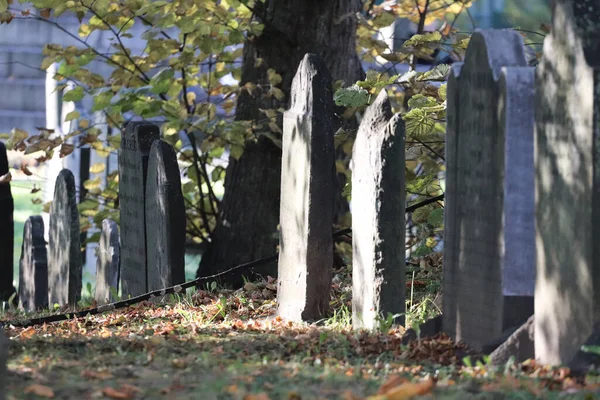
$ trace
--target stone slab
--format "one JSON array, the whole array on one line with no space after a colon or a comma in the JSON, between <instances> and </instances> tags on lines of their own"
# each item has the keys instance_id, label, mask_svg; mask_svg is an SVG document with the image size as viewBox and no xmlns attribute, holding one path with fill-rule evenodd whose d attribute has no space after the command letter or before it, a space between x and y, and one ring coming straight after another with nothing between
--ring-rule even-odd
<instances>
[{"instance_id":1,"label":"stone slab","mask_svg":"<svg viewBox=\"0 0 600 400\"><path fill-rule=\"evenodd\" d=\"M120 265L120 239L118 225L115 221L108 219L102 220L102 227L100 239L98 246L96 269L95 301L99 304L111 303L116 301L113 291L118 293L119 287Z\"/></svg>"},{"instance_id":2,"label":"stone slab","mask_svg":"<svg viewBox=\"0 0 600 400\"><path fill-rule=\"evenodd\" d=\"M50 210L48 254L48 278L49 304L51 308L55 303L61 306L68 305L75 306L81 298L82 282L82 271L83 267L81 253L79 213L77 207L75 178L69 169L63 169L57 175L53 200Z\"/></svg>"},{"instance_id":3,"label":"stone slab","mask_svg":"<svg viewBox=\"0 0 600 400\"><path fill-rule=\"evenodd\" d=\"M121 148L119 152L119 192L120 214L121 254L121 284L123 298L140 295L147 292L148 285L147 278L147 263L145 209L145 189L149 154L152 143L160 138L159 128L155 124L144 122L129 122L125 128L121 141Z\"/></svg>"},{"instance_id":4,"label":"stone slab","mask_svg":"<svg viewBox=\"0 0 600 400\"><path fill-rule=\"evenodd\" d=\"M34 311L46 308L48 307L48 261L46 243L44 236L44 224L42 216L31 216L26 220L23 231L23 242L21 250L20 266L19 271L19 303L21 308L27 311Z\"/></svg>"},{"instance_id":5,"label":"stone slab","mask_svg":"<svg viewBox=\"0 0 600 400\"><path fill-rule=\"evenodd\" d=\"M332 229L334 213L335 192L337 185L335 174L334 126L333 121L334 109L331 77L323 60L317 55L307 54L302 61L293 80L291 96L291 108L284 113L280 216L280 248L278 270L278 314L287 320L314 320L327 316L332 275L333 252Z\"/></svg>"},{"instance_id":6,"label":"stone slab","mask_svg":"<svg viewBox=\"0 0 600 400\"><path fill-rule=\"evenodd\" d=\"M399 114L393 114L386 90L384 88L375 100L367 109L361 122L353 148L352 161L352 180L353 274L353 283L352 320L353 328L373 330L379 326L378 318L386 319L389 314L396 315L394 322L404 326L405 302L405 168L404 155L405 151L404 124Z\"/></svg>"},{"instance_id":7,"label":"stone slab","mask_svg":"<svg viewBox=\"0 0 600 400\"><path fill-rule=\"evenodd\" d=\"M161 140L157 140L152 145L149 158L146 191L146 209L148 264L148 291L154 291L185 282L185 258L186 218L185 207L181 184L180 172L175 151L172 146Z\"/></svg>"}]
</instances>

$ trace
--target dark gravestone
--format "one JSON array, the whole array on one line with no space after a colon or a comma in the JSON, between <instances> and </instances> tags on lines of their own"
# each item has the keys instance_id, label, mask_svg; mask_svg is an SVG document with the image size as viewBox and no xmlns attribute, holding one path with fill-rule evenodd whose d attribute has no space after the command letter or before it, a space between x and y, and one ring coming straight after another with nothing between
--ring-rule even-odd
<instances>
[{"instance_id":1,"label":"dark gravestone","mask_svg":"<svg viewBox=\"0 0 600 400\"><path fill-rule=\"evenodd\" d=\"M596 1L577 1L555 0L553 11L553 30L545 39L541 61L537 68L536 95L536 219L537 275L535 298L535 358L544 364L567 364L592 333L593 323L600 321L600 165L598 156L600 149L600 50L598 39L600 35L600 3Z\"/></svg>"},{"instance_id":2,"label":"dark gravestone","mask_svg":"<svg viewBox=\"0 0 600 400\"><path fill-rule=\"evenodd\" d=\"M448 109L446 159L446 201L445 214L443 327L445 332L477 349L512 325L523 323L533 313L534 251L532 238L533 220L533 115L527 102L532 96L531 70L524 68L527 64L522 38L517 32L506 30L477 31L471 38L464 64L454 65L448 84ZM509 234L508 243L515 247L508 252L509 258L505 258L504 245Z\"/></svg>"},{"instance_id":3,"label":"dark gravestone","mask_svg":"<svg viewBox=\"0 0 600 400\"><path fill-rule=\"evenodd\" d=\"M120 248L119 231L117 223L112 220L106 219L102 221L102 227L100 239L97 249L96 278L95 299L98 304L104 304L108 302L113 302L117 300L113 294L113 291L117 293L119 285L120 253Z\"/></svg>"},{"instance_id":4,"label":"dark gravestone","mask_svg":"<svg viewBox=\"0 0 600 400\"><path fill-rule=\"evenodd\" d=\"M6 147L4 143L0 142L0 302L4 301L8 301L15 291L13 286L14 240L14 222L13 218L14 206L13 198L11 193L9 169Z\"/></svg>"},{"instance_id":5,"label":"dark gravestone","mask_svg":"<svg viewBox=\"0 0 600 400\"><path fill-rule=\"evenodd\" d=\"M121 254L121 288L123 297L140 295L147 292L148 285L147 278L147 263L145 209L145 188L149 153L152 143L159 139L160 134L158 126L144 122L129 122L126 127L121 142L121 148L119 154L119 192L120 214Z\"/></svg>"},{"instance_id":6,"label":"dark gravestone","mask_svg":"<svg viewBox=\"0 0 600 400\"><path fill-rule=\"evenodd\" d=\"M44 224L42 216L30 216L25 223L23 233L23 241L20 260L19 281L19 297L20 307L27 311L34 311L48 307L48 264L46 244L44 237Z\"/></svg>"},{"instance_id":7,"label":"dark gravestone","mask_svg":"<svg viewBox=\"0 0 600 400\"><path fill-rule=\"evenodd\" d=\"M278 314L284 318L291 320L314 320L324 317L328 312L330 288L332 276L333 248L332 234L334 195L336 188L333 119L334 107L332 97L331 78L323 60L316 55L307 54L302 61L293 80L291 96L291 107L284 115L282 172L281 185L280 230L281 234L278 273Z\"/></svg>"},{"instance_id":8,"label":"dark gravestone","mask_svg":"<svg viewBox=\"0 0 600 400\"><path fill-rule=\"evenodd\" d=\"M394 319L398 323L404 325L405 301L405 199L404 124L399 114L393 114L387 93L384 89L366 111L359 128L353 149L352 162L352 191L353 263L353 296L352 307L353 311L352 324L355 329L362 328L372 330L378 327L378 317L387 318L388 314L402 315Z\"/></svg>"},{"instance_id":9,"label":"dark gravestone","mask_svg":"<svg viewBox=\"0 0 600 400\"><path fill-rule=\"evenodd\" d=\"M172 146L161 140L152 143L148 165L146 192L146 209L148 268L148 290L152 291L166 288L185 281L185 260L186 218L184 200L182 192L180 174L176 153Z\"/></svg>"},{"instance_id":10,"label":"dark gravestone","mask_svg":"<svg viewBox=\"0 0 600 400\"><path fill-rule=\"evenodd\" d=\"M82 265L79 216L77 208L76 191L74 177L70 170L64 169L59 172L56 181L53 201L50 210L48 257L48 273L49 305L58 304L62 306L67 304L75 306L81 298L82 280Z\"/></svg>"}]
</instances>

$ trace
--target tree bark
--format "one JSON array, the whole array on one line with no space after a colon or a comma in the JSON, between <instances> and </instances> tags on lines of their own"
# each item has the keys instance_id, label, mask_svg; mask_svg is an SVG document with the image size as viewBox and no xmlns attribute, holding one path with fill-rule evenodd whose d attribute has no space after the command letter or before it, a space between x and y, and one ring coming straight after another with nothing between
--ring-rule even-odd
<instances>
[{"instance_id":1,"label":"tree bark","mask_svg":"<svg viewBox=\"0 0 600 400\"><path fill-rule=\"evenodd\" d=\"M258 109L288 108L292 80L305 53L316 53L324 59L334 80L343 80L345 85L350 85L365 76L356 52L356 13L361 10L361 0L266 0L263 4L257 3L254 15L265 27L261 36L249 39L244 48L241 87L248 82L258 84L258 88L251 93L244 91L239 95L235 119L261 121L267 117ZM259 136L257 140L248 142L240 159L236 160L231 157L226 172L224 197L221 206L218 224L213 233L211 242L202 258L197 276L202 277L220 272L236 265L271 255L277 250L281 177L281 149L265 136ZM239 271L220 280L228 286L241 286L244 277L255 278L254 274L276 276L278 266L274 262L250 271ZM271 68L283 77L279 87L286 95L285 101L279 102L273 96L265 97L269 84L267 71ZM262 60L261 66L256 66L258 58ZM277 122L281 128L282 117Z\"/></svg>"}]
</instances>

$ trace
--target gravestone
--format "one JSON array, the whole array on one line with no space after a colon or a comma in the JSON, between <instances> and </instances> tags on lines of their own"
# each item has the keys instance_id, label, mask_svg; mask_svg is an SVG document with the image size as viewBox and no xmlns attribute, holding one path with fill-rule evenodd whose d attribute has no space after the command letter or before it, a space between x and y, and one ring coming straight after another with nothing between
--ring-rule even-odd
<instances>
[{"instance_id":1,"label":"gravestone","mask_svg":"<svg viewBox=\"0 0 600 400\"><path fill-rule=\"evenodd\" d=\"M393 315L402 314L394 320L400 324L404 325L405 298L405 161L404 124L399 114L393 114L386 90L383 89L373 104L368 107L360 125L353 148L352 163L352 200L353 254L353 310L352 323L354 328L365 328L371 330L378 328L378 317L387 318L389 312Z\"/></svg>"},{"instance_id":2,"label":"gravestone","mask_svg":"<svg viewBox=\"0 0 600 400\"><path fill-rule=\"evenodd\" d=\"M519 326L533 314L533 295L535 279L535 250L533 240L534 219L533 164L533 72L527 65L522 37L512 30L477 31L472 37L463 63L454 65L448 82L448 94L446 160L445 227L444 239L443 326L445 332L477 349L512 326Z\"/></svg>"},{"instance_id":3,"label":"gravestone","mask_svg":"<svg viewBox=\"0 0 600 400\"><path fill-rule=\"evenodd\" d=\"M580 347L592 333L594 322L600 322L600 167L597 156L600 150L599 133L600 99L600 48L597 41L600 36L600 3L593 1L578 1L556 0L553 7L552 32L545 38L542 58L537 68L536 95L536 218L537 274L535 296L535 358L545 364L566 364L573 358Z\"/></svg>"},{"instance_id":4,"label":"gravestone","mask_svg":"<svg viewBox=\"0 0 600 400\"><path fill-rule=\"evenodd\" d=\"M31 216L26 220L23 231L23 240L21 252L19 275L19 299L20 307L27 311L33 311L46 308L48 307L48 264L46 242L44 238L44 224L42 216Z\"/></svg>"},{"instance_id":5,"label":"gravestone","mask_svg":"<svg viewBox=\"0 0 600 400\"><path fill-rule=\"evenodd\" d=\"M336 188L333 119L334 110L331 78L323 59L313 54L307 54L302 61L293 80L291 95L291 107L284 115L282 149L282 165L280 215L280 248L278 270L278 312L281 317L291 320L313 320L321 318L327 314L332 273L333 249L332 232L334 202L334 195Z\"/></svg>"},{"instance_id":6,"label":"gravestone","mask_svg":"<svg viewBox=\"0 0 600 400\"><path fill-rule=\"evenodd\" d=\"M129 295L134 296L146 293L148 288L147 275L146 231L145 212L145 189L149 154L152 143L159 139L160 134L158 126L145 122L131 122L126 125L121 141L121 148L119 152L119 187L121 247L120 251L121 261L121 282L122 296L126 299Z\"/></svg>"},{"instance_id":7,"label":"gravestone","mask_svg":"<svg viewBox=\"0 0 600 400\"><path fill-rule=\"evenodd\" d=\"M49 305L58 304L62 306L68 304L74 306L81 299L82 279L82 262L80 236L80 224L77 206L75 181L71 170L63 169L58 174L55 185L54 198L50 210L48 256L48 275Z\"/></svg>"},{"instance_id":8,"label":"gravestone","mask_svg":"<svg viewBox=\"0 0 600 400\"><path fill-rule=\"evenodd\" d=\"M8 301L15 291L13 284L14 222L13 217L14 207L14 203L11 191L9 168L7 156L7 151L4 143L0 142L0 302L4 301Z\"/></svg>"},{"instance_id":9,"label":"gravestone","mask_svg":"<svg viewBox=\"0 0 600 400\"><path fill-rule=\"evenodd\" d=\"M117 300L113 294L113 290L118 293L119 283L120 257L120 242L118 224L112 220L106 219L102 221L102 227L100 239L97 250L95 300L99 304L105 304L109 302L114 302Z\"/></svg>"},{"instance_id":10,"label":"gravestone","mask_svg":"<svg viewBox=\"0 0 600 400\"><path fill-rule=\"evenodd\" d=\"M176 153L172 146L161 140L157 140L152 145L149 158L146 191L146 222L148 227L147 234L148 264L148 290L152 291L166 288L185 281L185 261L186 219L184 199L182 193L180 173Z\"/></svg>"}]
</instances>

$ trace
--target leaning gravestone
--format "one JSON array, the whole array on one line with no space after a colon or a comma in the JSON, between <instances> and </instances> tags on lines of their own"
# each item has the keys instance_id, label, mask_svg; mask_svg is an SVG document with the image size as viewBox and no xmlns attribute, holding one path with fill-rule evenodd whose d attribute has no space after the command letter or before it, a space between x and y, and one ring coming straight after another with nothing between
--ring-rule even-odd
<instances>
[{"instance_id":1,"label":"leaning gravestone","mask_svg":"<svg viewBox=\"0 0 600 400\"><path fill-rule=\"evenodd\" d=\"M15 291L13 284L13 263L14 241L14 222L13 218L14 206L13 198L11 193L9 167L6 148L4 143L0 142L0 302L4 301L8 301Z\"/></svg>"},{"instance_id":2,"label":"leaning gravestone","mask_svg":"<svg viewBox=\"0 0 600 400\"><path fill-rule=\"evenodd\" d=\"M46 308L48 307L48 264L46 244L44 237L44 224L42 216L31 216L26 220L23 231L23 239L20 262L19 279L19 299L20 307L27 311L33 311Z\"/></svg>"},{"instance_id":3,"label":"leaning gravestone","mask_svg":"<svg viewBox=\"0 0 600 400\"><path fill-rule=\"evenodd\" d=\"M185 257L186 216L179 169L176 153L172 146L161 140L157 140L152 145L149 158L146 191L146 222L148 227L147 234L148 274L148 290L152 291L166 288L185 281Z\"/></svg>"},{"instance_id":4,"label":"leaning gravestone","mask_svg":"<svg viewBox=\"0 0 600 400\"><path fill-rule=\"evenodd\" d=\"M291 320L312 320L324 317L328 311L330 287L332 277L333 243L331 234L334 205L334 194L336 189L333 119L334 107L333 103L331 78L323 59L313 54L306 54L293 80L291 95L291 108L284 113L280 216L280 247L278 271L278 312L281 317Z\"/></svg>"},{"instance_id":5,"label":"leaning gravestone","mask_svg":"<svg viewBox=\"0 0 600 400\"><path fill-rule=\"evenodd\" d=\"M50 211L48 257L48 277L49 299L50 307L54 304L64 305L68 304L73 306L77 304L81 297L82 281L82 259L80 237L80 227L79 216L77 207L76 192L74 177L71 171L63 168L59 173L56 180L54 196Z\"/></svg>"},{"instance_id":6,"label":"leaning gravestone","mask_svg":"<svg viewBox=\"0 0 600 400\"><path fill-rule=\"evenodd\" d=\"M152 143L159 139L160 134L158 126L145 122L129 122L125 128L121 141L121 148L119 154L119 188L120 210L121 258L121 276L122 294L124 298L140 295L146 293L148 288L147 273L146 231L145 212L145 189L149 154Z\"/></svg>"},{"instance_id":7,"label":"leaning gravestone","mask_svg":"<svg viewBox=\"0 0 600 400\"><path fill-rule=\"evenodd\" d=\"M600 36L600 2L594 1L555 0L553 10L553 29L544 42L543 55L537 70L536 115L536 215L537 275L535 295L535 358L545 364L566 364L573 358L580 347L592 333L594 322L600 322L600 201L599 135L600 99L600 48L597 41Z\"/></svg>"},{"instance_id":8,"label":"leaning gravestone","mask_svg":"<svg viewBox=\"0 0 600 400\"><path fill-rule=\"evenodd\" d=\"M405 201L404 124L399 114L393 114L387 93L384 89L366 111L358 131L353 149L352 162L352 208L357 211L352 214L353 237L353 327L372 330L378 327L378 316L401 315L394 320L403 325L405 309Z\"/></svg>"},{"instance_id":9,"label":"leaning gravestone","mask_svg":"<svg viewBox=\"0 0 600 400\"><path fill-rule=\"evenodd\" d=\"M533 79L532 70L528 68L522 38L518 33L508 30L477 31L471 38L464 64L454 64L448 84L448 98L446 148L446 200L445 215L443 328L447 333L477 349L501 334L505 329L522 324L533 312L533 296L535 277L533 230L534 225L533 210L534 201L533 182Z\"/></svg>"},{"instance_id":10,"label":"leaning gravestone","mask_svg":"<svg viewBox=\"0 0 600 400\"><path fill-rule=\"evenodd\" d=\"M113 302L117 300L112 292L118 292L119 284L120 258L120 246L119 231L117 223L112 220L106 219L102 221L102 227L100 239L97 249L96 278L95 299L98 304L104 304L108 302Z\"/></svg>"}]
</instances>

